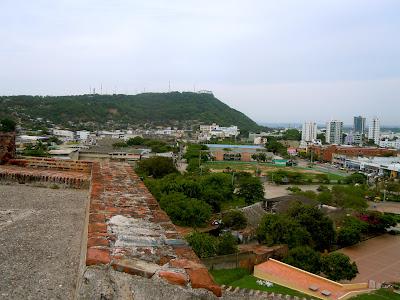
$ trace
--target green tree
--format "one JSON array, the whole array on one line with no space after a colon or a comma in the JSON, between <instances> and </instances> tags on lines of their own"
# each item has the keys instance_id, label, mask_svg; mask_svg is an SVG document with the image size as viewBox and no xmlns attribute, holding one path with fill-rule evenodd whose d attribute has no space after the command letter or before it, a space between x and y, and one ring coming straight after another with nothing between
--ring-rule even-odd
<instances>
[{"instance_id":1,"label":"green tree","mask_svg":"<svg viewBox=\"0 0 400 300\"><path fill-rule=\"evenodd\" d=\"M311 206L302 204L296 201L288 210L287 214L295 220L309 232L315 244L315 248L318 250L329 250L335 241L336 235L332 220L322 213L318 208Z\"/></svg>"},{"instance_id":2,"label":"green tree","mask_svg":"<svg viewBox=\"0 0 400 300\"><path fill-rule=\"evenodd\" d=\"M211 218L212 207L203 201L186 197L184 194L180 193L174 192L161 197L160 204L161 208L167 213L173 222L175 224L183 226L200 227L204 226Z\"/></svg>"},{"instance_id":3,"label":"green tree","mask_svg":"<svg viewBox=\"0 0 400 300\"><path fill-rule=\"evenodd\" d=\"M144 145L145 139L139 136L136 136L136 137L128 139L127 142L128 146L143 145Z\"/></svg>"},{"instance_id":4,"label":"green tree","mask_svg":"<svg viewBox=\"0 0 400 300\"><path fill-rule=\"evenodd\" d=\"M321 270L328 278L335 281L346 280L351 280L355 278L358 273L358 269L355 262L351 262L349 257L341 253L337 252L335 252L322 256L322 266Z\"/></svg>"},{"instance_id":5,"label":"green tree","mask_svg":"<svg viewBox=\"0 0 400 300\"><path fill-rule=\"evenodd\" d=\"M266 144L265 147L269 152L273 152L274 154L278 154L283 156L287 156L287 148L281 143L274 139L270 138Z\"/></svg>"},{"instance_id":6,"label":"green tree","mask_svg":"<svg viewBox=\"0 0 400 300\"><path fill-rule=\"evenodd\" d=\"M48 149L47 145L43 144L40 140L36 145L32 146L32 145L27 146L23 151L23 155L26 156L41 157L45 157L49 156Z\"/></svg>"},{"instance_id":7,"label":"green tree","mask_svg":"<svg viewBox=\"0 0 400 300\"><path fill-rule=\"evenodd\" d=\"M332 197L333 197L332 201L334 205L340 207L345 208L349 208L357 210L367 209L368 205L365 199L366 192L367 192L363 186L339 186L337 185L332 187Z\"/></svg>"},{"instance_id":8,"label":"green tree","mask_svg":"<svg viewBox=\"0 0 400 300\"><path fill-rule=\"evenodd\" d=\"M217 254L220 255L224 255L236 253L238 251L237 244L237 240L231 233L227 232L218 238L217 250Z\"/></svg>"},{"instance_id":9,"label":"green tree","mask_svg":"<svg viewBox=\"0 0 400 300\"><path fill-rule=\"evenodd\" d=\"M14 132L16 128L16 122L11 119L7 118L0 120L0 131L3 132Z\"/></svg>"},{"instance_id":10,"label":"green tree","mask_svg":"<svg viewBox=\"0 0 400 300\"><path fill-rule=\"evenodd\" d=\"M292 219L288 216L279 214L268 214L263 217L257 230L257 236L259 241L266 244L270 246L280 244L288 244L289 248L292 248L304 245L309 245L311 242L311 237L307 230L302 227L298 222Z\"/></svg>"},{"instance_id":11,"label":"green tree","mask_svg":"<svg viewBox=\"0 0 400 300\"><path fill-rule=\"evenodd\" d=\"M206 233L193 232L187 236L186 235L186 239L189 244L192 248L195 253L201 258L204 258L211 257L216 255L217 251L218 242L216 238Z\"/></svg>"},{"instance_id":12,"label":"green tree","mask_svg":"<svg viewBox=\"0 0 400 300\"><path fill-rule=\"evenodd\" d=\"M361 239L361 233L357 228L353 227L346 227L339 229L339 230L337 234L337 242L340 246L344 247L353 245L358 243Z\"/></svg>"},{"instance_id":13,"label":"green tree","mask_svg":"<svg viewBox=\"0 0 400 300\"><path fill-rule=\"evenodd\" d=\"M136 170L139 174L146 176L151 176L155 178L161 178L169 174L178 172L171 158L161 157L156 156L148 159L142 160L138 163Z\"/></svg>"},{"instance_id":14,"label":"green tree","mask_svg":"<svg viewBox=\"0 0 400 300\"><path fill-rule=\"evenodd\" d=\"M222 222L224 226L225 227L237 230L246 228L247 224L247 220L245 216L242 211L238 210L231 210L224 213L222 218Z\"/></svg>"},{"instance_id":15,"label":"green tree","mask_svg":"<svg viewBox=\"0 0 400 300\"><path fill-rule=\"evenodd\" d=\"M361 173L354 173L346 177L343 181L347 184L365 184L367 180L367 176Z\"/></svg>"},{"instance_id":16,"label":"green tree","mask_svg":"<svg viewBox=\"0 0 400 300\"><path fill-rule=\"evenodd\" d=\"M302 134L299 130L295 129L288 129L283 135L282 139L287 140L299 141L301 140L301 136Z\"/></svg>"},{"instance_id":17,"label":"green tree","mask_svg":"<svg viewBox=\"0 0 400 300\"><path fill-rule=\"evenodd\" d=\"M288 255L283 261L286 263L301 269L315 274L319 274L321 270L321 254L308 246L301 246L289 250Z\"/></svg>"},{"instance_id":18,"label":"green tree","mask_svg":"<svg viewBox=\"0 0 400 300\"><path fill-rule=\"evenodd\" d=\"M118 141L120 142L116 142L112 144L112 147L115 149L128 147L127 143L126 143L123 141Z\"/></svg>"},{"instance_id":19,"label":"green tree","mask_svg":"<svg viewBox=\"0 0 400 300\"><path fill-rule=\"evenodd\" d=\"M238 190L237 194L241 197L245 199L246 204L250 205L264 199L264 188L259 178L255 177L244 177L239 180L238 185Z\"/></svg>"},{"instance_id":20,"label":"green tree","mask_svg":"<svg viewBox=\"0 0 400 300\"><path fill-rule=\"evenodd\" d=\"M258 152L260 153L255 153L251 156L253 160L256 160L258 162L265 162L267 159L267 157L265 153L263 152Z\"/></svg>"}]
</instances>

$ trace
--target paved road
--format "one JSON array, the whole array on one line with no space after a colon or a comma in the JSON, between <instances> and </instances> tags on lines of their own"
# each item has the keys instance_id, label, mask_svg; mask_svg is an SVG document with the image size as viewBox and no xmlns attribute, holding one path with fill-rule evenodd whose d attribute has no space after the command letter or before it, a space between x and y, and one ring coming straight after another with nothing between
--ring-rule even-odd
<instances>
[{"instance_id":1,"label":"paved road","mask_svg":"<svg viewBox=\"0 0 400 300\"><path fill-rule=\"evenodd\" d=\"M356 245L339 250L339 252L343 253L349 256L352 260L356 262L359 270L359 274L352 282L360 283L361 282L367 282L371 279L381 283L384 282L400 281L400 236L395 236L387 234L360 243Z\"/></svg>"},{"instance_id":2,"label":"paved road","mask_svg":"<svg viewBox=\"0 0 400 300\"><path fill-rule=\"evenodd\" d=\"M400 202L390 202L388 201L384 202L380 202L376 203L371 201L368 202L369 208L369 209L374 210L381 211L379 212L384 212L400 214Z\"/></svg>"},{"instance_id":3,"label":"paved road","mask_svg":"<svg viewBox=\"0 0 400 300\"><path fill-rule=\"evenodd\" d=\"M19 185L0 185L0 299L72 299L75 288L77 272L79 262L81 237L84 224L86 202L88 197L86 190L58 189L60 190Z\"/></svg>"}]
</instances>

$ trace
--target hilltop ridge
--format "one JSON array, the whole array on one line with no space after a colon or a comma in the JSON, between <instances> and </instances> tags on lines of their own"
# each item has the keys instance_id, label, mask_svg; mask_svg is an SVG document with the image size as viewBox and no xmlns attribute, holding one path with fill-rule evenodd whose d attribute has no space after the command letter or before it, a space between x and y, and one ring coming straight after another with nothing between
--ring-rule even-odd
<instances>
[{"instance_id":1,"label":"hilltop ridge","mask_svg":"<svg viewBox=\"0 0 400 300\"><path fill-rule=\"evenodd\" d=\"M106 124L108 128L113 128L132 126L143 126L147 124L155 126L178 126L182 128L188 128L202 124L215 122L222 126L236 125L243 131L254 131L262 129L259 125L244 114L230 107L212 95L207 93L179 92L172 92L168 93L145 93L134 95L119 94L115 95L106 95L92 94L72 96L0 96L0 104L1 108L0 117L11 115L19 120L23 125L38 119L51 122L55 125L73 127L104 128Z\"/></svg>"}]
</instances>

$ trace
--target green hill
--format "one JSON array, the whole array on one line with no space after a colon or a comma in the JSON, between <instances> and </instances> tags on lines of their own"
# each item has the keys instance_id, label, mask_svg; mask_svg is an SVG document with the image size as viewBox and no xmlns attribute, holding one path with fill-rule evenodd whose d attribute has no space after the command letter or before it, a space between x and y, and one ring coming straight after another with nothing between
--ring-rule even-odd
<instances>
[{"instance_id":1,"label":"green hill","mask_svg":"<svg viewBox=\"0 0 400 300\"><path fill-rule=\"evenodd\" d=\"M216 98L211 94L202 94L187 92L174 92L170 93L146 93L135 95L90 95L68 96L0 96L0 117L11 116L17 119L23 124L27 125L40 117L44 122L49 121L54 124L74 128L85 128L89 129L100 128L125 128L129 126L142 126L146 124L154 126L178 126L182 128L191 127L214 122L222 126L236 125L243 131L252 131L262 128L241 112L233 109Z\"/></svg>"}]
</instances>

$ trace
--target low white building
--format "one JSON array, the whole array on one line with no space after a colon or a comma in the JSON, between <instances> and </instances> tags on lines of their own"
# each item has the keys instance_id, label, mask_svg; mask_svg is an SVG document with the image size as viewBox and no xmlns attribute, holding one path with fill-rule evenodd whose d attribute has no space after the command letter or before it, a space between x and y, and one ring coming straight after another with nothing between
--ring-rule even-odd
<instances>
[{"instance_id":1,"label":"low white building","mask_svg":"<svg viewBox=\"0 0 400 300\"><path fill-rule=\"evenodd\" d=\"M400 139L392 140L387 139L380 141L379 146L383 148L392 148L400 150Z\"/></svg>"},{"instance_id":2,"label":"low white building","mask_svg":"<svg viewBox=\"0 0 400 300\"><path fill-rule=\"evenodd\" d=\"M229 127L222 127L214 123L215 124L209 125L200 125L200 136L201 136L207 140L211 139L213 137L218 138L222 138L237 137L240 133L240 132L237 126L232 125Z\"/></svg>"},{"instance_id":3,"label":"low white building","mask_svg":"<svg viewBox=\"0 0 400 300\"><path fill-rule=\"evenodd\" d=\"M53 129L53 135L59 137L63 139L63 140L70 141L74 140L74 132L69 130L55 129Z\"/></svg>"},{"instance_id":4,"label":"low white building","mask_svg":"<svg viewBox=\"0 0 400 300\"><path fill-rule=\"evenodd\" d=\"M76 132L76 136L79 141L87 141L89 139L90 133L89 131L83 130L82 131L78 131Z\"/></svg>"}]
</instances>

